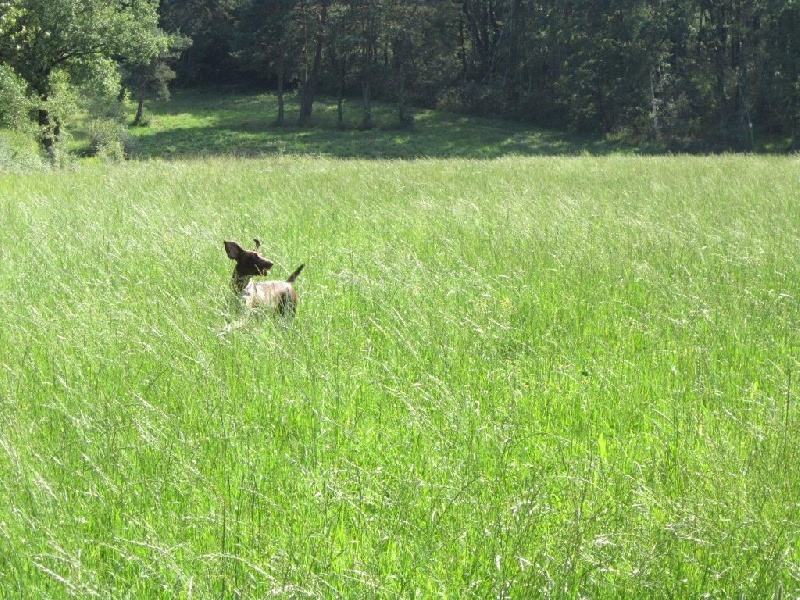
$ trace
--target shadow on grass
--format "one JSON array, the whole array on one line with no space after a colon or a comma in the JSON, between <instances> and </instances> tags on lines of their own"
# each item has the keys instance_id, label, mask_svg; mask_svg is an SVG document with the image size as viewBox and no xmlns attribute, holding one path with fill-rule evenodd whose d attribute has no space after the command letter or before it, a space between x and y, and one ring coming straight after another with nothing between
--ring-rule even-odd
<instances>
[{"instance_id":1,"label":"shadow on grass","mask_svg":"<svg viewBox=\"0 0 800 600\"><path fill-rule=\"evenodd\" d=\"M490 159L508 155L534 156L588 154L599 155L633 150L596 138L587 138L529 127L504 121L465 117L428 110L417 110L413 127L399 127L396 112L390 107L379 105L372 110L374 127L367 129L358 128L362 115L360 104L345 103L343 126L338 123L336 104L323 99L315 102L313 124L305 129L295 126L297 106L294 98L288 98L285 126L276 126L277 103L274 96L265 94L247 94L239 95L194 91L176 94L172 101L152 105L147 126L131 129L136 141L134 158L190 158L219 155L256 156L281 154L290 155L314 155L359 159L466 158Z\"/></svg>"}]
</instances>

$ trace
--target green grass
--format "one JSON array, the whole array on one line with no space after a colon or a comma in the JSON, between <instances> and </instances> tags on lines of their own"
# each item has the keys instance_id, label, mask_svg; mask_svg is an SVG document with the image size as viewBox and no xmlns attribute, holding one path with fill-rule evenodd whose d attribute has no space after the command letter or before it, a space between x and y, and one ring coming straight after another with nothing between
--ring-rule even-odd
<instances>
[{"instance_id":1,"label":"green grass","mask_svg":"<svg viewBox=\"0 0 800 600\"><path fill-rule=\"evenodd\" d=\"M800 214L797 204L800 164L796 158L583 157L405 161L317 159L276 155L257 159L224 158L85 166L69 172L6 175L0 179L0 304L0 597L227 598L322 597L790 598L800 595L800 418ZM304 261L298 317L290 327L265 317L228 330L240 317L228 287L231 267L221 240L248 241L259 236L279 278Z\"/></svg>"},{"instance_id":2,"label":"green grass","mask_svg":"<svg viewBox=\"0 0 800 600\"><path fill-rule=\"evenodd\" d=\"M222 94L218 92L182 91L165 103L154 103L152 112L148 112L146 127L131 128L136 142L134 154L138 158L192 158L222 155L253 157L268 155L307 155L346 158L495 158L508 155L533 156L585 153L604 154L633 149L598 138L591 138L526 127L516 123L459 116L430 110L416 109L414 127L399 127L396 109L377 102L373 109L373 129L360 130L363 115L360 101L348 101L344 103L343 125L338 126L336 101L321 97L315 102L312 127L297 128L298 103L295 95L287 95L286 126L276 127L277 102L272 94Z\"/></svg>"}]
</instances>

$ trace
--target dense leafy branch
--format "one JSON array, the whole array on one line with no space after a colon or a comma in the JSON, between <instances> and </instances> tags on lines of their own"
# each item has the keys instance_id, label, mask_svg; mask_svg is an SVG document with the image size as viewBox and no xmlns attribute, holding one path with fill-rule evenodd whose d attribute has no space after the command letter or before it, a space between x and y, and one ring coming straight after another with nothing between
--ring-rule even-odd
<instances>
[{"instance_id":1,"label":"dense leafy branch","mask_svg":"<svg viewBox=\"0 0 800 600\"><path fill-rule=\"evenodd\" d=\"M50 148L59 136L67 109L55 99L59 91L64 92L72 86L98 83L109 91L113 80L119 81L118 64L124 61L146 63L175 47L178 38L165 33L159 26L159 0L9 0L0 4L0 54L4 65L26 84L45 146ZM61 98L76 97L70 92Z\"/></svg>"}]
</instances>

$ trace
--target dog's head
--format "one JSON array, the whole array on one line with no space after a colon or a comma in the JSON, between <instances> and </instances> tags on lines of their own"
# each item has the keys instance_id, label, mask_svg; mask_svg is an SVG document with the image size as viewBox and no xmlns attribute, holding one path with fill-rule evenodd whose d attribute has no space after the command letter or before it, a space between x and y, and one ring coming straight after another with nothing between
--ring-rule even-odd
<instances>
[{"instance_id":1,"label":"dog's head","mask_svg":"<svg viewBox=\"0 0 800 600\"><path fill-rule=\"evenodd\" d=\"M273 262L266 258L258 252L259 241L255 239L256 247L254 250L245 250L237 243L233 241L225 241L224 246L228 257L236 262L235 271L236 278L247 278L258 275L266 275L268 271L272 268Z\"/></svg>"}]
</instances>

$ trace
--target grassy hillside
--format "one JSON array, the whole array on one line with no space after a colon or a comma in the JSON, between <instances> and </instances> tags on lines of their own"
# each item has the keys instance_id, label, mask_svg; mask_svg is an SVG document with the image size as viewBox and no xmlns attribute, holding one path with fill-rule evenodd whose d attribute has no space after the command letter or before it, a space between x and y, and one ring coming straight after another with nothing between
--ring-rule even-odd
<instances>
[{"instance_id":1,"label":"grassy hillside","mask_svg":"<svg viewBox=\"0 0 800 600\"><path fill-rule=\"evenodd\" d=\"M800 390L800 217L796 196L800 163L794 158L523 158L408 161L276 157L156 162L0 177L0 215L4 224L0 271L0 573L1 597L327 597L793 597L800 594L800 503L798 394ZM268 317L244 319L228 288L232 265L223 252L224 238L247 243L257 235L279 278L304 261L298 317L289 326Z\"/></svg>"}]
</instances>

